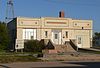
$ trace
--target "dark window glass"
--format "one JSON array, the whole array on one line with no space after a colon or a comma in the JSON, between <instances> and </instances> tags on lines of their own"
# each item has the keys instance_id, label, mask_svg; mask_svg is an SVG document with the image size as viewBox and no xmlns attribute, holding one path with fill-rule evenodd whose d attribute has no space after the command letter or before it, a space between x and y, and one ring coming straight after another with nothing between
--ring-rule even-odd
<instances>
[{"instance_id":1,"label":"dark window glass","mask_svg":"<svg viewBox=\"0 0 100 68\"><path fill-rule=\"evenodd\" d=\"M55 39L59 38L58 37L57 33L56 35L55 33Z\"/></svg>"},{"instance_id":2,"label":"dark window glass","mask_svg":"<svg viewBox=\"0 0 100 68\"><path fill-rule=\"evenodd\" d=\"M65 32L66 38L68 38L68 31Z\"/></svg>"},{"instance_id":3,"label":"dark window glass","mask_svg":"<svg viewBox=\"0 0 100 68\"><path fill-rule=\"evenodd\" d=\"M46 30L45 32L45 37L47 37L48 36L48 32Z\"/></svg>"}]
</instances>

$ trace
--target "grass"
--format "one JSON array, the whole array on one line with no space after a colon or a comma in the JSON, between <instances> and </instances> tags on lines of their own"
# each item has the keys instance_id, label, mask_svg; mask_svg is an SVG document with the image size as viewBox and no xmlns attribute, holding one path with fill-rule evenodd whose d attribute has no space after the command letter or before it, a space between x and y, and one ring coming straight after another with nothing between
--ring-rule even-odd
<instances>
[{"instance_id":1,"label":"grass","mask_svg":"<svg viewBox=\"0 0 100 68\"><path fill-rule=\"evenodd\" d=\"M0 63L6 63L19 62L30 62L43 61L33 56L34 54L38 54L40 53L27 52L22 52L24 53L19 52L15 53L17 52L0 52ZM87 53L100 54L100 52L96 51L86 50L79 50L79 52ZM59 53L58 55L63 55L63 53ZM64 60L59 60L62 61Z\"/></svg>"},{"instance_id":2,"label":"grass","mask_svg":"<svg viewBox=\"0 0 100 68\"><path fill-rule=\"evenodd\" d=\"M33 62L40 61L40 59L38 59L32 56L0 56L0 63L6 63L19 62Z\"/></svg>"},{"instance_id":3,"label":"grass","mask_svg":"<svg viewBox=\"0 0 100 68\"><path fill-rule=\"evenodd\" d=\"M14 52L10 53L2 52L4 53L0 52L0 63L6 63L19 62L30 62L43 61L33 56L34 53L16 53Z\"/></svg>"}]
</instances>

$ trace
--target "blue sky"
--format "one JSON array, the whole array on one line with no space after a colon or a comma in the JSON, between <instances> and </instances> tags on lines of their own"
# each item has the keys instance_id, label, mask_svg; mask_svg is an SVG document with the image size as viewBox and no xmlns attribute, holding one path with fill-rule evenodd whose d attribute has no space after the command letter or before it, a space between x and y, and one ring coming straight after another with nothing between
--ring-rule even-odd
<instances>
[{"instance_id":1,"label":"blue sky","mask_svg":"<svg viewBox=\"0 0 100 68\"><path fill-rule=\"evenodd\" d=\"M62 10L65 12L65 16L69 18L78 19L92 19L93 21L93 27L95 28L93 28L96 33L96 31L100 32L100 25L99 27L100 23L99 21L100 19L100 0L14 0L14 5L15 17L19 16L24 17L58 17L58 13L61 9ZM7 6L6 4L7 0L0 0L0 20L3 21L4 21L4 20L6 16L6 10Z\"/></svg>"}]
</instances>

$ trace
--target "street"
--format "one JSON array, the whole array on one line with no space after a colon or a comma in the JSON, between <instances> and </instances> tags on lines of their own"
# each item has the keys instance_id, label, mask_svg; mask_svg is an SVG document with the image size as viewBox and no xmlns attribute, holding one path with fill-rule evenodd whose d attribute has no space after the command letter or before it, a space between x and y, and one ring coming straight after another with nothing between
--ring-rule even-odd
<instances>
[{"instance_id":1,"label":"street","mask_svg":"<svg viewBox=\"0 0 100 68\"><path fill-rule=\"evenodd\" d=\"M91 61L54 61L50 62L20 62L12 63L0 64L0 68L88 68L86 67L91 68L100 68L100 62L96 62L94 61L95 62Z\"/></svg>"}]
</instances>

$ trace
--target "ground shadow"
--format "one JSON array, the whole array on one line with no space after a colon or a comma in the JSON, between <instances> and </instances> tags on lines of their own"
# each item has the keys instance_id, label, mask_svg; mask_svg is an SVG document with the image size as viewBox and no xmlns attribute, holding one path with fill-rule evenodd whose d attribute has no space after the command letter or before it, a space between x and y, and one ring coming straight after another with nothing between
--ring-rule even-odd
<instances>
[{"instance_id":1,"label":"ground shadow","mask_svg":"<svg viewBox=\"0 0 100 68\"><path fill-rule=\"evenodd\" d=\"M100 62L63 62L61 63L68 64L74 64L81 65L86 66L82 68L100 68Z\"/></svg>"},{"instance_id":2,"label":"ground shadow","mask_svg":"<svg viewBox=\"0 0 100 68\"><path fill-rule=\"evenodd\" d=\"M5 68L12 68L5 65L0 65L0 67Z\"/></svg>"},{"instance_id":3,"label":"ground shadow","mask_svg":"<svg viewBox=\"0 0 100 68\"><path fill-rule=\"evenodd\" d=\"M81 66L66 66L54 67L31 67L34 68L100 68L100 62L62 62L62 64L70 64L83 65Z\"/></svg>"}]
</instances>

